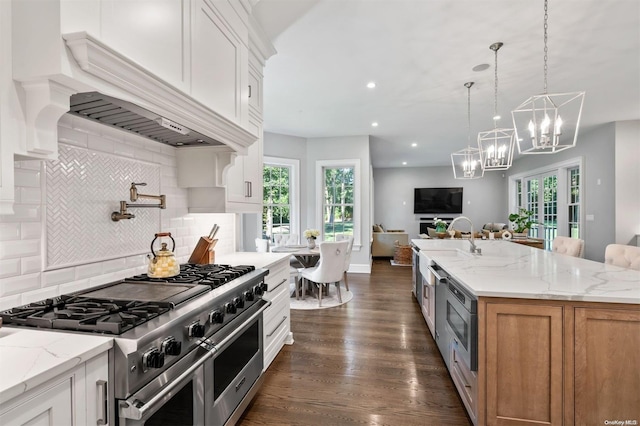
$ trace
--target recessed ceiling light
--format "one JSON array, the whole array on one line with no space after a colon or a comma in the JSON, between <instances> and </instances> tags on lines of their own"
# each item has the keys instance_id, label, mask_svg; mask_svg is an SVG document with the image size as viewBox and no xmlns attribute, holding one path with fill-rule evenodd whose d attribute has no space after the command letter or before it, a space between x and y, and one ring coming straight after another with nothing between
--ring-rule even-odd
<instances>
[{"instance_id":1,"label":"recessed ceiling light","mask_svg":"<svg viewBox=\"0 0 640 426\"><path fill-rule=\"evenodd\" d=\"M417 147L417 142L416 144L415 142L410 145L413 147Z\"/></svg>"},{"instance_id":2,"label":"recessed ceiling light","mask_svg":"<svg viewBox=\"0 0 640 426\"><path fill-rule=\"evenodd\" d=\"M408 162L404 161L403 160L402 165L407 165L407 163Z\"/></svg>"},{"instance_id":3,"label":"recessed ceiling light","mask_svg":"<svg viewBox=\"0 0 640 426\"><path fill-rule=\"evenodd\" d=\"M371 125L373 127L378 127L378 122L372 122Z\"/></svg>"},{"instance_id":4,"label":"recessed ceiling light","mask_svg":"<svg viewBox=\"0 0 640 426\"><path fill-rule=\"evenodd\" d=\"M472 70L473 71L478 72L483 71L489 68L490 66L489 64L483 63L485 64L480 64L473 67Z\"/></svg>"},{"instance_id":5,"label":"recessed ceiling light","mask_svg":"<svg viewBox=\"0 0 640 426\"><path fill-rule=\"evenodd\" d=\"M376 87L376 83L372 81L368 83L367 84L367 88L372 89Z\"/></svg>"}]
</instances>

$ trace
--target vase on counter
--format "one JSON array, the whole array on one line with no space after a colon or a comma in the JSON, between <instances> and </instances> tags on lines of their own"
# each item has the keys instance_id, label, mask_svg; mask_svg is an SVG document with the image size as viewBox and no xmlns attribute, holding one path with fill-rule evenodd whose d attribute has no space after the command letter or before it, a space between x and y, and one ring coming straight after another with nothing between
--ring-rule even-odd
<instances>
[{"instance_id":1,"label":"vase on counter","mask_svg":"<svg viewBox=\"0 0 640 426\"><path fill-rule=\"evenodd\" d=\"M316 239L312 237L308 238L307 237L308 248L310 249L314 249L316 246Z\"/></svg>"},{"instance_id":2,"label":"vase on counter","mask_svg":"<svg viewBox=\"0 0 640 426\"><path fill-rule=\"evenodd\" d=\"M443 233L445 233L447 231L446 226L445 224L437 224L436 227L436 232Z\"/></svg>"}]
</instances>

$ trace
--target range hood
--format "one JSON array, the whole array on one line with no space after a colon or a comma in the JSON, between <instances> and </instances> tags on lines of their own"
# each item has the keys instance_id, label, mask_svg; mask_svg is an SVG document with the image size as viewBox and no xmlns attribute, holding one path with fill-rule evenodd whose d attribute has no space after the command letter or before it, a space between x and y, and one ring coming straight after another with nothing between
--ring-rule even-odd
<instances>
[{"instance_id":1,"label":"range hood","mask_svg":"<svg viewBox=\"0 0 640 426\"><path fill-rule=\"evenodd\" d=\"M203 134L132 103L125 101L97 92L76 93L70 97L70 113L85 118L95 121L146 137L155 141L175 147L200 146L218 146L224 144L210 136Z\"/></svg>"}]
</instances>

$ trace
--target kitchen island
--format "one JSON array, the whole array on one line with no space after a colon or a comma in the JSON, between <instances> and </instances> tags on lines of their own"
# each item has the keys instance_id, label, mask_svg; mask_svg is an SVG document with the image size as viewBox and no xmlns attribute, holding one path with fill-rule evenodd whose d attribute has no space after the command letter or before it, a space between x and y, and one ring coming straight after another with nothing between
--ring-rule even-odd
<instances>
[{"instance_id":1,"label":"kitchen island","mask_svg":"<svg viewBox=\"0 0 640 426\"><path fill-rule=\"evenodd\" d=\"M440 283L441 294L447 293L451 282L477 298L477 315L475 329L467 328L475 335L477 371L473 371L462 355L469 350L461 345L461 336L452 330L456 320L447 318L452 306L436 296L436 330L442 330L442 318L446 318L445 342L438 342L453 379L474 424L603 424L607 420L640 420L640 272L501 241L482 240L475 243L482 251L481 255L469 253L470 242L463 240L421 240L411 241L449 279Z\"/></svg>"}]
</instances>

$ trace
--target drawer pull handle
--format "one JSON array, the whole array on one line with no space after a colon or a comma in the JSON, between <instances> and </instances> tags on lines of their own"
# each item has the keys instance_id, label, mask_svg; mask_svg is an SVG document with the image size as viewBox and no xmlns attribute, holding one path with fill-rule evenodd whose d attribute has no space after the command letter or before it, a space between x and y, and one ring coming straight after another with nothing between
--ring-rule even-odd
<instances>
[{"instance_id":1,"label":"drawer pull handle","mask_svg":"<svg viewBox=\"0 0 640 426\"><path fill-rule=\"evenodd\" d=\"M108 385L107 381L101 380L96 381L97 395L97 406L100 411L96 423L98 425L106 425L108 422Z\"/></svg>"},{"instance_id":2,"label":"drawer pull handle","mask_svg":"<svg viewBox=\"0 0 640 426\"><path fill-rule=\"evenodd\" d=\"M282 320L278 323L278 324L273 330L273 331L268 334L267 333L267 337L271 337L280 327L285 321L287 318L287 316L283 316Z\"/></svg>"},{"instance_id":3,"label":"drawer pull handle","mask_svg":"<svg viewBox=\"0 0 640 426\"><path fill-rule=\"evenodd\" d=\"M279 284L272 289L269 289L268 292L270 292L274 291L286 282L287 282L288 278L284 278Z\"/></svg>"}]
</instances>

